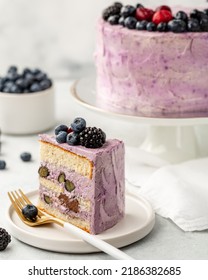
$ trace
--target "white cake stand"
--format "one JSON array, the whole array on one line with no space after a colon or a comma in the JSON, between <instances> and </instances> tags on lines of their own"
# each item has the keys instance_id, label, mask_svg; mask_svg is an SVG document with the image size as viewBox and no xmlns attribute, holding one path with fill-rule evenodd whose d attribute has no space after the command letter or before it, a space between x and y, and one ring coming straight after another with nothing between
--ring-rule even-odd
<instances>
[{"instance_id":1,"label":"white cake stand","mask_svg":"<svg viewBox=\"0 0 208 280\"><path fill-rule=\"evenodd\" d=\"M195 126L208 124L208 117L190 118L154 118L140 117L122 114L106 111L96 106L95 89L95 77L94 75L79 80L74 83L71 89L71 93L74 99L81 105L91 110L93 110L112 118L113 117L122 120L144 124L148 125L148 132L146 138L139 148L142 149L158 156L172 163L176 163L196 158L200 156L200 152L198 147L195 129Z\"/></svg>"}]
</instances>

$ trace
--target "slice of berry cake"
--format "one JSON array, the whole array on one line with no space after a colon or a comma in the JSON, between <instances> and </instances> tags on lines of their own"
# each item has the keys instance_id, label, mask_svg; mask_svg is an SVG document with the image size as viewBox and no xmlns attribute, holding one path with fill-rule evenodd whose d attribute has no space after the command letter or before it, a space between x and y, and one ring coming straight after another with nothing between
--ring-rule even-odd
<instances>
[{"instance_id":1,"label":"slice of berry cake","mask_svg":"<svg viewBox=\"0 0 208 280\"><path fill-rule=\"evenodd\" d=\"M39 180L40 184L39 189L39 207L48 213L56 217L71 223L93 234L97 234L113 226L120 221L124 214L124 146L123 142L116 139L111 140L107 140L104 132L100 129L93 127L86 127L86 123L84 119L80 118L76 118L69 128L62 124L55 129L55 135L50 136L45 134L40 135L40 155Z\"/></svg>"}]
</instances>

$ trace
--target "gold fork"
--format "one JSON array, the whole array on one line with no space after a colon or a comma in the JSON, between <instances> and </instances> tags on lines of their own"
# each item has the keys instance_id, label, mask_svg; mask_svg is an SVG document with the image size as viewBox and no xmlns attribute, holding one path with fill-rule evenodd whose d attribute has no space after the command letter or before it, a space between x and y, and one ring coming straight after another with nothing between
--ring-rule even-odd
<instances>
[{"instance_id":1,"label":"gold fork","mask_svg":"<svg viewBox=\"0 0 208 280\"><path fill-rule=\"evenodd\" d=\"M110 255L116 259L123 260L133 260L133 258L123 252L115 247L104 241L99 238L98 236L92 235L81 229L69 223L63 221L59 219L46 215L43 211L38 208L38 213L37 218L35 221L31 221L25 218L26 217L22 214L22 210L27 204L33 205L33 204L29 199L23 192L21 189L17 190L8 192L8 195L13 206L17 214L23 222L27 225L32 227L36 226L40 226L47 223L55 223L60 226L61 226L67 231L74 234L79 237L83 240L104 252Z\"/></svg>"}]
</instances>

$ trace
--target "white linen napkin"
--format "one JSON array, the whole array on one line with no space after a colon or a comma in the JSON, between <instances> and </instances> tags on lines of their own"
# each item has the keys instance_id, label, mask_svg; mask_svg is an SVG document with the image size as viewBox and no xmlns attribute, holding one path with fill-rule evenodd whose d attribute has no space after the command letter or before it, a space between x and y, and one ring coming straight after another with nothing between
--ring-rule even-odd
<instances>
[{"instance_id":1,"label":"white linen napkin","mask_svg":"<svg viewBox=\"0 0 208 280\"><path fill-rule=\"evenodd\" d=\"M156 213L166 218L170 219L178 226L185 231L198 231L208 229L208 158L203 158L189 161L178 164L171 164L144 151L134 148L126 147L126 179L129 184L128 185L129 191L138 193L146 198L151 204Z\"/></svg>"}]
</instances>

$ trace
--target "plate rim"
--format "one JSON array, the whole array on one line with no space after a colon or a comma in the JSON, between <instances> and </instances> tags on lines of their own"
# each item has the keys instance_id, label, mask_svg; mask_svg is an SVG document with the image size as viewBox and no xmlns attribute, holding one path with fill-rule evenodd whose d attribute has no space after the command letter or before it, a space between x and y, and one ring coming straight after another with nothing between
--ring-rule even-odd
<instances>
[{"instance_id":1,"label":"plate rim","mask_svg":"<svg viewBox=\"0 0 208 280\"><path fill-rule=\"evenodd\" d=\"M80 239L74 240L73 239L73 244L76 243L76 250L73 249L71 250L65 247L66 242L72 242L72 241L62 240L58 240L54 238L47 239L47 237L38 236L37 234L27 231L23 228L18 226L12 219L12 215L14 212L14 210L11 203L6 212L7 216L7 220L8 226L12 235L17 239L26 244L44 250L62 253L76 253L80 254L102 252L98 249ZM134 194L130 193L126 191L126 198L133 199L138 203L138 202L144 206L145 206L145 210L149 215L146 221L140 229L135 229L131 232L126 235L124 234L117 236L110 237L110 241L106 235L106 230L102 235L102 233L98 235L105 241L108 242L118 248L121 248L132 244L142 239L150 233L154 227L155 223L155 213L150 203L146 199L141 196ZM26 193L29 197L37 195L39 189L34 189ZM122 243L121 240L126 236L130 237L130 241ZM50 247L53 242L60 244L60 248ZM37 241L41 240L41 242L45 241L45 246L40 245L42 244L37 245ZM138 238L135 238L135 235L138 235L141 234ZM85 248L82 247L83 243L85 246Z\"/></svg>"}]
</instances>

